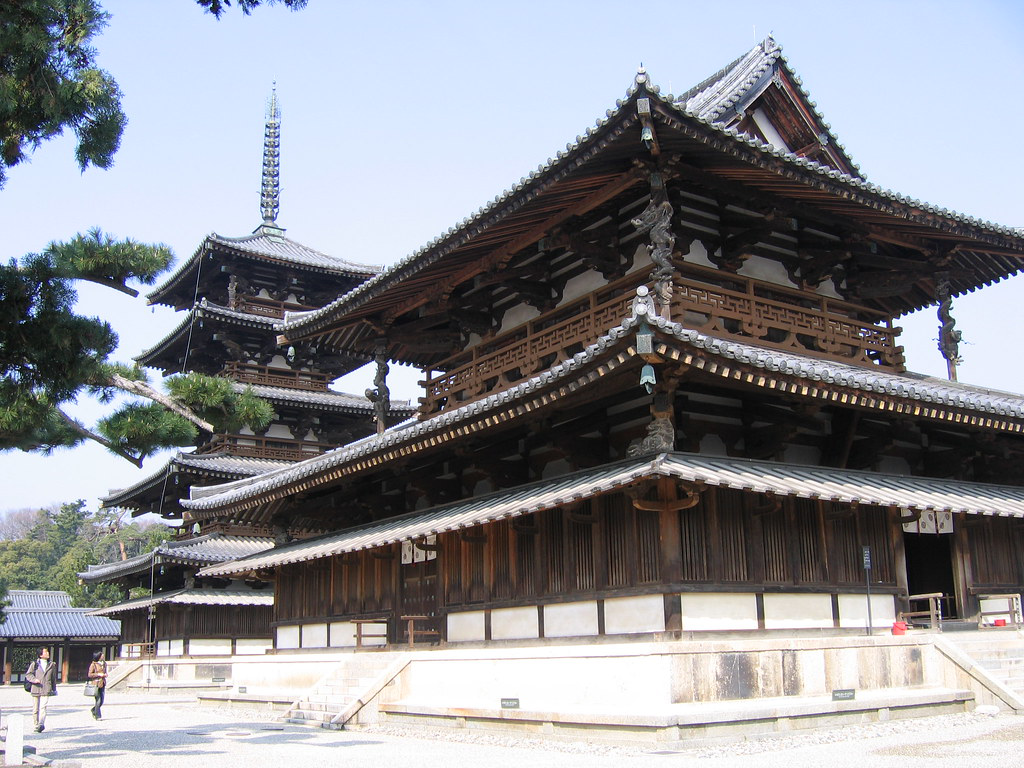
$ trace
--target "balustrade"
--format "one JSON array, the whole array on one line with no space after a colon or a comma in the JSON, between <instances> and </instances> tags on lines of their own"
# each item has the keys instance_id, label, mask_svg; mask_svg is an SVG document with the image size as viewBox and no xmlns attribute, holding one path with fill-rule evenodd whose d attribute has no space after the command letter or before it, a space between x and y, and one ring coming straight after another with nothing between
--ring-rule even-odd
<instances>
[{"instance_id":1,"label":"balustrade","mask_svg":"<svg viewBox=\"0 0 1024 768\"><path fill-rule=\"evenodd\" d=\"M745 277L686 264L684 273L674 280L672 320L714 336L865 367L877 367L897 372L904 371L903 349L895 343L901 329L881 324L880 314L854 304ZM510 387L573 356L628 316L640 275L631 275L437 364L442 373L427 380L420 404L420 419L459 406Z\"/></svg>"},{"instance_id":2,"label":"balustrade","mask_svg":"<svg viewBox=\"0 0 1024 768\"><path fill-rule=\"evenodd\" d=\"M218 434L208 443L200 448L197 453L206 454L223 451L233 456L276 460L281 461L297 461L314 457L338 446L332 444L281 438L234 434Z\"/></svg>"},{"instance_id":3,"label":"balustrade","mask_svg":"<svg viewBox=\"0 0 1024 768\"><path fill-rule=\"evenodd\" d=\"M254 384L312 391L327 391L330 379L326 374L316 373L300 370L292 370L234 361L228 361L223 370L223 376L245 384Z\"/></svg>"}]
</instances>

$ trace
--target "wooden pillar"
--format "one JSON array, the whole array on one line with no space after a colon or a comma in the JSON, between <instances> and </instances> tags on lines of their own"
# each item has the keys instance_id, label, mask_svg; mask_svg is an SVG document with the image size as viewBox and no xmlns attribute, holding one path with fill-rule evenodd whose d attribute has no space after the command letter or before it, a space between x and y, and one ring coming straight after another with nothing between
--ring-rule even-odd
<instances>
[{"instance_id":1,"label":"wooden pillar","mask_svg":"<svg viewBox=\"0 0 1024 768\"><path fill-rule=\"evenodd\" d=\"M69 681L70 655L70 638L66 637L61 648L61 682L65 684Z\"/></svg>"},{"instance_id":2,"label":"wooden pillar","mask_svg":"<svg viewBox=\"0 0 1024 768\"><path fill-rule=\"evenodd\" d=\"M9 638L5 644L4 649L4 674L3 683L8 686L11 682L13 673L13 655L14 645L13 640Z\"/></svg>"}]
</instances>

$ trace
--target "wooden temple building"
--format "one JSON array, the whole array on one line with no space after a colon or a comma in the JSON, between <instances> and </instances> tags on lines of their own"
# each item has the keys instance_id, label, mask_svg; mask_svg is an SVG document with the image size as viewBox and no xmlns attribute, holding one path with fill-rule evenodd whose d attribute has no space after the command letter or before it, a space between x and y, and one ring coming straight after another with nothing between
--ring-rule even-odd
<instances>
[{"instance_id":1,"label":"wooden temple building","mask_svg":"<svg viewBox=\"0 0 1024 768\"><path fill-rule=\"evenodd\" d=\"M237 434L202 434L194 450L177 454L162 469L131 487L110 493L102 501L104 506L130 509L136 515L155 512L179 528L179 538L135 558L91 567L79 577L87 583L115 582L125 590L144 587L151 594L98 612L122 620L122 641L127 648L153 647L161 656L261 651L269 643L272 591L223 579L195 579L198 568L268 549L278 539L310 534L310 528L269 520L255 524L214 516L195 521L178 503L195 487L242 479L291 466L373 432L381 407L368 398L331 390L330 383L371 359L368 355L323 351L315 340L278 347L275 326L289 313L320 308L379 273L381 268L354 263L322 253L287 237L278 223L280 115L276 94L271 98L265 132L261 203L263 223L249 236L234 238L212 234L148 297L150 303L171 306L185 316L176 328L135 360L168 375L192 371L229 378L238 390L248 387L274 406L274 419L259 435L246 428ZM393 418L407 418L413 410L406 401L392 407Z\"/></svg>"},{"instance_id":2,"label":"wooden temple building","mask_svg":"<svg viewBox=\"0 0 1024 768\"><path fill-rule=\"evenodd\" d=\"M1024 396L909 372L900 343L899 316L930 306L939 309L941 346L954 375L959 337L950 317L951 298L1014 275L1024 263L1023 233L904 197L865 181L815 107L771 38L682 96L663 95L642 70L625 97L576 141L469 219L388 270L319 308L291 312L275 323L278 347L264 351L269 360L291 348L317 350L311 361L374 359L382 382L390 363L414 365L425 371L417 418L302 461L221 485L194 485L180 503L195 522L291 530L297 539L239 560L202 568L198 577L273 582L275 649L349 647L374 634L373 642L498 643L564 638L669 637L726 631L864 631L868 621L887 627L921 595L946 618L985 623L990 601L1017 600L1024 585Z\"/></svg>"}]
</instances>

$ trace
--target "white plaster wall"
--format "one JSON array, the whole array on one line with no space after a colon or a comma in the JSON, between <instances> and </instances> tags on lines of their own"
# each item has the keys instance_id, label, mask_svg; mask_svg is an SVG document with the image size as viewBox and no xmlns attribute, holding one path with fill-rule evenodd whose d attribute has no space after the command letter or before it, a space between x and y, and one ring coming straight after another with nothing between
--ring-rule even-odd
<instances>
[{"instance_id":1,"label":"white plaster wall","mask_svg":"<svg viewBox=\"0 0 1024 768\"><path fill-rule=\"evenodd\" d=\"M793 288L797 288L790 278L784 266L778 261L758 256L751 256L744 261L742 266L737 273L742 276L753 278L774 284Z\"/></svg>"},{"instance_id":2,"label":"white plaster wall","mask_svg":"<svg viewBox=\"0 0 1024 768\"><path fill-rule=\"evenodd\" d=\"M188 651L189 655L195 656L200 655L222 655L229 656L232 654L231 641L229 638L194 638L189 640Z\"/></svg>"},{"instance_id":3,"label":"white plaster wall","mask_svg":"<svg viewBox=\"0 0 1024 768\"><path fill-rule=\"evenodd\" d=\"M580 602L552 604L544 606L544 637L565 637L598 635L598 607L596 601L584 601Z\"/></svg>"},{"instance_id":4,"label":"white plaster wall","mask_svg":"<svg viewBox=\"0 0 1024 768\"><path fill-rule=\"evenodd\" d=\"M502 323L498 333L504 333L526 322L535 318L540 314L539 310L529 305L524 303L508 309L505 313L502 319Z\"/></svg>"},{"instance_id":5,"label":"white plaster wall","mask_svg":"<svg viewBox=\"0 0 1024 768\"><path fill-rule=\"evenodd\" d=\"M660 632L665 630L664 598L661 594L607 599L604 603L605 630L606 634L618 634L648 632Z\"/></svg>"},{"instance_id":6,"label":"white plaster wall","mask_svg":"<svg viewBox=\"0 0 1024 768\"><path fill-rule=\"evenodd\" d=\"M284 424L272 424L266 431L266 437L291 439L293 436L290 430Z\"/></svg>"},{"instance_id":7,"label":"white plaster wall","mask_svg":"<svg viewBox=\"0 0 1024 768\"><path fill-rule=\"evenodd\" d=\"M716 268L716 266L708 257L707 250L701 242L695 240L691 245L689 253L684 255L684 261L690 263L712 268Z\"/></svg>"},{"instance_id":8,"label":"white plaster wall","mask_svg":"<svg viewBox=\"0 0 1024 768\"><path fill-rule=\"evenodd\" d=\"M291 370L291 367L285 357L280 354L276 354L268 364L268 367Z\"/></svg>"},{"instance_id":9,"label":"white plaster wall","mask_svg":"<svg viewBox=\"0 0 1024 768\"><path fill-rule=\"evenodd\" d=\"M184 653L184 640L180 639L162 640L156 642L156 654L158 657L177 656L182 656Z\"/></svg>"},{"instance_id":10,"label":"white plaster wall","mask_svg":"<svg viewBox=\"0 0 1024 768\"><path fill-rule=\"evenodd\" d=\"M318 623L316 624L306 624L302 626L301 635L301 648L323 648L327 646L327 623Z\"/></svg>"},{"instance_id":11,"label":"white plaster wall","mask_svg":"<svg viewBox=\"0 0 1024 768\"><path fill-rule=\"evenodd\" d=\"M556 459L545 464L542 474L542 479L547 479L553 477L559 477L572 471L572 465L565 459Z\"/></svg>"},{"instance_id":12,"label":"white plaster wall","mask_svg":"<svg viewBox=\"0 0 1024 768\"><path fill-rule=\"evenodd\" d=\"M586 295L604 286L607 282L601 274L591 270L588 271L567 281L563 292L563 296L558 306L560 306Z\"/></svg>"},{"instance_id":13,"label":"white plaster wall","mask_svg":"<svg viewBox=\"0 0 1024 768\"><path fill-rule=\"evenodd\" d=\"M447 641L452 642L480 641L485 639L485 615L483 611L471 611L473 612L452 613L447 616Z\"/></svg>"},{"instance_id":14,"label":"white plaster wall","mask_svg":"<svg viewBox=\"0 0 1024 768\"><path fill-rule=\"evenodd\" d=\"M350 622L334 622L329 625L329 642L330 647L351 647L355 645L355 625Z\"/></svg>"},{"instance_id":15,"label":"white plaster wall","mask_svg":"<svg viewBox=\"0 0 1024 768\"><path fill-rule=\"evenodd\" d=\"M832 611L831 594L764 594L765 629L790 628L825 628L834 626Z\"/></svg>"},{"instance_id":16,"label":"white plaster wall","mask_svg":"<svg viewBox=\"0 0 1024 768\"><path fill-rule=\"evenodd\" d=\"M758 628L756 600L754 595L739 593L686 593L681 595L682 630L687 631L726 630L749 630Z\"/></svg>"},{"instance_id":17,"label":"white plaster wall","mask_svg":"<svg viewBox=\"0 0 1024 768\"><path fill-rule=\"evenodd\" d=\"M272 646L270 638L241 638L235 640L235 655L261 655L266 653Z\"/></svg>"},{"instance_id":18,"label":"white plaster wall","mask_svg":"<svg viewBox=\"0 0 1024 768\"><path fill-rule=\"evenodd\" d=\"M649 252L646 247L646 241L639 243L634 252L632 266L628 269L627 274L639 271L645 269L650 269L653 265Z\"/></svg>"},{"instance_id":19,"label":"white plaster wall","mask_svg":"<svg viewBox=\"0 0 1024 768\"><path fill-rule=\"evenodd\" d=\"M707 455L723 457L728 455L726 446L720 436L713 434L707 434L701 438L699 452L703 455Z\"/></svg>"},{"instance_id":20,"label":"white plaster wall","mask_svg":"<svg viewBox=\"0 0 1024 768\"><path fill-rule=\"evenodd\" d=\"M276 628L276 647L279 649L294 649L299 647L299 626L282 626Z\"/></svg>"},{"instance_id":21,"label":"white plaster wall","mask_svg":"<svg viewBox=\"0 0 1024 768\"><path fill-rule=\"evenodd\" d=\"M514 608L495 609L491 611L491 637L495 640L537 638L539 634L537 607L527 606Z\"/></svg>"},{"instance_id":22,"label":"white plaster wall","mask_svg":"<svg viewBox=\"0 0 1024 768\"><path fill-rule=\"evenodd\" d=\"M865 594L840 594L838 598L840 619L840 628L864 628L867 624L867 602ZM896 618L896 607L893 595L875 594L871 596L871 619L873 627L891 628L892 624Z\"/></svg>"}]
</instances>

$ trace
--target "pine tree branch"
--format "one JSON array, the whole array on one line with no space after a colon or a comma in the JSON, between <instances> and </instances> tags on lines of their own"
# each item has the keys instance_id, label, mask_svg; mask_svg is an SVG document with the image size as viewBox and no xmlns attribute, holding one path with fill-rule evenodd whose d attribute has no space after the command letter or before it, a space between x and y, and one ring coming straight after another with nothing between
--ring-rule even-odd
<instances>
[{"instance_id":1,"label":"pine tree branch","mask_svg":"<svg viewBox=\"0 0 1024 768\"><path fill-rule=\"evenodd\" d=\"M128 453L115 444L100 435L89 430L79 422L68 415L58 408L54 408L54 411L61 417L63 421L77 433L86 438L94 441L104 446L109 450L141 468L143 462L142 457L138 457Z\"/></svg>"},{"instance_id":2,"label":"pine tree branch","mask_svg":"<svg viewBox=\"0 0 1024 768\"><path fill-rule=\"evenodd\" d=\"M117 388L153 401L162 405L170 411L184 418L201 429L211 434L215 432L213 425L202 419L193 412L162 392L154 388L144 381L134 381L114 372L110 378L110 384Z\"/></svg>"},{"instance_id":3,"label":"pine tree branch","mask_svg":"<svg viewBox=\"0 0 1024 768\"><path fill-rule=\"evenodd\" d=\"M89 282L107 287L125 294L134 298L139 296L139 291L129 287L122 282L96 277L77 275L73 278L85 282Z\"/></svg>"}]
</instances>

